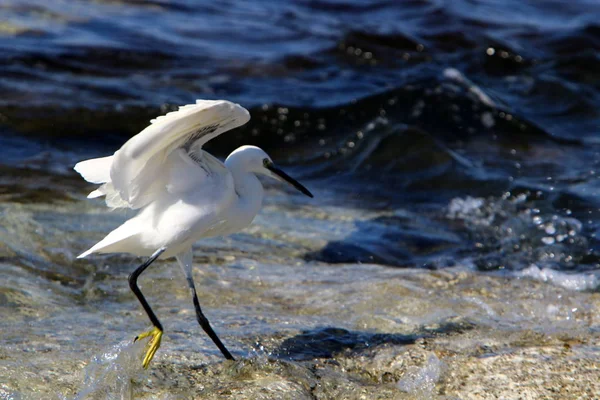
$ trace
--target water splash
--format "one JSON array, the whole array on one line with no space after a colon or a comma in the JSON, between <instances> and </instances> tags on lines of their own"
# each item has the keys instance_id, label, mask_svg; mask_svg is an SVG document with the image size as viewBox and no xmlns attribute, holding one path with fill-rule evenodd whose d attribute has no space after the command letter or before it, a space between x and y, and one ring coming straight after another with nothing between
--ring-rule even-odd
<instances>
[{"instance_id":1,"label":"water splash","mask_svg":"<svg viewBox=\"0 0 600 400\"><path fill-rule=\"evenodd\" d=\"M145 347L145 342L138 342L124 341L101 353L94 356L84 371L85 376L82 387L78 393L74 400L104 399L107 400L128 400L133 398L133 383L134 379L140 376L143 371L141 360Z\"/></svg>"},{"instance_id":2,"label":"water splash","mask_svg":"<svg viewBox=\"0 0 600 400\"><path fill-rule=\"evenodd\" d=\"M583 223L566 212L540 207L543 203L535 199L534 195L519 194L515 196L507 192L500 198L475 198L468 196L464 198L454 198L447 208L446 217L450 220L460 221L469 239L473 242L477 255L474 259L475 266L483 270L523 270L534 264L544 268L561 271L582 272L595 268L595 258L589 255L590 242L583 228ZM542 280L556 283L557 279L546 278ZM560 284L566 288L571 286Z\"/></svg>"},{"instance_id":3,"label":"water splash","mask_svg":"<svg viewBox=\"0 0 600 400\"><path fill-rule=\"evenodd\" d=\"M397 383L398 388L403 391L414 395L419 399L431 399L435 394L435 386L441 376L444 365L442 361L433 353L431 353L428 358L424 366L420 367L413 367L409 368L402 378Z\"/></svg>"}]
</instances>

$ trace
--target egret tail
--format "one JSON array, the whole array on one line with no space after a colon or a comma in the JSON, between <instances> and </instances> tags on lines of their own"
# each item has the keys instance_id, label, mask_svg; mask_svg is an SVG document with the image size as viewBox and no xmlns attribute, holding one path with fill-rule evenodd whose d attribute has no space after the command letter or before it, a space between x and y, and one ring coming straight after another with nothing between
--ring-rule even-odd
<instances>
[{"instance_id":1,"label":"egret tail","mask_svg":"<svg viewBox=\"0 0 600 400\"><path fill-rule=\"evenodd\" d=\"M135 251L139 245L135 239L135 237L139 232L139 226L137 220L134 218L127 221L109 233L106 237L76 258L83 258L90 254L95 253L129 252L135 254L142 255Z\"/></svg>"}]
</instances>

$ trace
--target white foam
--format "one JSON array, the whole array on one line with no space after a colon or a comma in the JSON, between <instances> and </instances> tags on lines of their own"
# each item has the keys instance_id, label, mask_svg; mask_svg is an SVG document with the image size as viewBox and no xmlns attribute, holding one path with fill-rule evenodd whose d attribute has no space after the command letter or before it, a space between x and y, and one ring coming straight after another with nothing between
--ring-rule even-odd
<instances>
[{"instance_id":1,"label":"white foam","mask_svg":"<svg viewBox=\"0 0 600 400\"><path fill-rule=\"evenodd\" d=\"M493 221L494 215L492 214L488 214L484 211L485 199L481 198L476 198L469 196L463 198L453 198L447 208L447 217L453 219L463 219L475 224L488 226Z\"/></svg>"},{"instance_id":2,"label":"white foam","mask_svg":"<svg viewBox=\"0 0 600 400\"><path fill-rule=\"evenodd\" d=\"M597 289L600 285L600 281L596 275L579 273L569 274L548 268L539 268L537 265L533 264L531 266L517 273L517 277L526 277L545 282L548 282L561 287L571 290L580 291Z\"/></svg>"}]
</instances>

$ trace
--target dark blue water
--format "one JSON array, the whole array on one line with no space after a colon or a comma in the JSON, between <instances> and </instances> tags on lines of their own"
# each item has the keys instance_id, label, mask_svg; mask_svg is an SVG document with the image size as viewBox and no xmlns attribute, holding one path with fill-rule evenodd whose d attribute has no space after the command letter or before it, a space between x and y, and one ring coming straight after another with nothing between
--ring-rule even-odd
<instances>
[{"instance_id":1,"label":"dark blue water","mask_svg":"<svg viewBox=\"0 0 600 400\"><path fill-rule=\"evenodd\" d=\"M597 232L600 227L600 188L597 177L600 158L600 3L596 1L484 1L468 0L446 1L223 1L15 1L0 4L0 142L3 147L0 188L6 201L50 201L38 192L63 193L69 188L83 187L69 170L77 159L108 154L157 115L198 98L224 98L238 102L251 110L251 123L216 140L207 147L222 156L241 144L259 144L314 186L333 191L322 203L390 211L390 217L358 222L358 232L305 257L329 262L366 261L384 265L440 268L467 260L482 270L523 269L532 264L565 271L595 270L599 267Z\"/></svg>"}]
</instances>

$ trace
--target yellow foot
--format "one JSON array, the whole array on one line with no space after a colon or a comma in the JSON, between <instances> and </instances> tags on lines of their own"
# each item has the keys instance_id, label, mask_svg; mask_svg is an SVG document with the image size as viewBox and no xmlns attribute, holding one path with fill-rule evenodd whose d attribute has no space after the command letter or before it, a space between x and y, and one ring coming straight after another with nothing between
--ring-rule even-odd
<instances>
[{"instance_id":1,"label":"yellow foot","mask_svg":"<svg viewBox=\"0 0 600 400\"><path fill-rule=\"evenodd\" d=\"M156 327L154 327L147 332L141 334L137 336L134 340L134 342L147 337L151 337L147 345L147 351L143 360L142 365L146 369L153 358L156 352L160 346L163 333L163 331Z\"/></svg>"}]
</instances>

